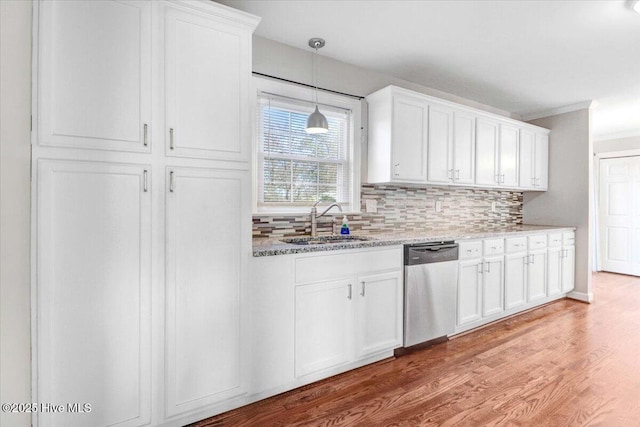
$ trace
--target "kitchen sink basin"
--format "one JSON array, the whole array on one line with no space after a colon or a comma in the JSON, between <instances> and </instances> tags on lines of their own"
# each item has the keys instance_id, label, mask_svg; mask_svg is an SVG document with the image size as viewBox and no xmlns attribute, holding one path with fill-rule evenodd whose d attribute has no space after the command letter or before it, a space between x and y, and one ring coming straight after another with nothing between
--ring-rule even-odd
<instances>
[{"instance_id":1,"label":"kitchen sink basin","mask_svg":"<svg viewBox=\"0 0 640 427\"><path fill-rule=\"evenodd\" d=\"M371 240L367 237L359 236L345 235L347 236L332 236L310 237L301 237L295 238L281 239L283 242L296 245L311 245L332 244L350 242L366 241Z\"/></svg>"}]
</instances>

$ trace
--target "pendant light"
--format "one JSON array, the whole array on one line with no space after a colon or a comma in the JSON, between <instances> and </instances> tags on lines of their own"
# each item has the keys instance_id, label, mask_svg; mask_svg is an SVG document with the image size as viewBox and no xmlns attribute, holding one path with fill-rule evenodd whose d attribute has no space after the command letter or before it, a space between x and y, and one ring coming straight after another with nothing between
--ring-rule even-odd
<instances>
[{"instance_id":1,"label":"pendant light","mask_svg":"<svg viewBox=\"0 0 640 427\"><path fill-rule=\"evenodd\" d=\"M307 119L307 123L305 131L309 134L320 134L328 132L329 128L327 119L323 114L319 112L317 94L318 90L317 79L317 63L318 49L323 47L325 44L325 40L321 38L312 38L308 42L309 46L315 49L314 60L315 105L315 110Z\"/></svg>"}]
</instances>

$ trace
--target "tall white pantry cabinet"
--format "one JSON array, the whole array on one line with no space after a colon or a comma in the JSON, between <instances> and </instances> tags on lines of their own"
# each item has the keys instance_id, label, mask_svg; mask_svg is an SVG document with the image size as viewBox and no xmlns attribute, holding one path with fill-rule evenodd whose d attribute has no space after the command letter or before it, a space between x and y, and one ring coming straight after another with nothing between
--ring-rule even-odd
<instances>
[{"instance_id":1,"label":"tall white pantry cabinet","mask_svg":"<svg viewBox=\"0 0 640 427\"><path fill-rule=\"evenodd\" d=\"M250 128L249 87L251 67L251 35L260 19L211 2L189 1L43 1L34 3L33 142L33 232L33 401L57 404L91 404L90 412L35 413L34 424L42 427L183 425L240 405L247 392L248 314L242 309L246 293L246 268L251 252Z\"/></svg>"}]
</instances>

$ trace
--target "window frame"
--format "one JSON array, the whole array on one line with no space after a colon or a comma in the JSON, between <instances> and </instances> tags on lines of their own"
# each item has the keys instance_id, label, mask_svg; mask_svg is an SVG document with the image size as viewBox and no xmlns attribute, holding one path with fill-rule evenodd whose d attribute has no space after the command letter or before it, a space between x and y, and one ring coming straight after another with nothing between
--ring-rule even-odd
<instances>
[{"instance_id":1,"label":"window frame","mask_svg":"<svg viewBox=\"0 0 640 427\"><path fill-rule=\"evenodd\" d=\"M259 201L261 163L259 158L265 154L258 151L260 144L259 138L261 132L258 128L258 121L259 97L262 92L270 93L277 97L291 98L294 103L298 100L305 102L313 102L314 96L314 89L263 77L253 76L252 81L252 92L254 97L251 102L252 110L252 190L253 195L252 210L254 215L291 215L308 214L312 204L306 205L271 206L261 205ZM351 194L348 203L342 203L344 213L360 213L361 176L361 145L362 101L351 97L320 91L318 93L318 103L322 111L322 104L343 109L350 110L348 128L348 152L350 175ZM328 205L328 203L320 203L319 207Z\"/></svg>"}]
</instances>

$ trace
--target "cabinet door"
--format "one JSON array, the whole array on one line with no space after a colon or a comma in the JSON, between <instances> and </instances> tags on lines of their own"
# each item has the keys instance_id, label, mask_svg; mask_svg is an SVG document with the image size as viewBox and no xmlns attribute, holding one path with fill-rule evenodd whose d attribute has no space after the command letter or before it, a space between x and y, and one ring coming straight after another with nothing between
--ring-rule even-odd
<instances>
[{"instance_id":1,"label":"cabinet door","mask_svg":"<svg viewBox=\"0 0 640 427\"><path fill-rule=\"evenodd\" d=\"M527 130L522 129L520 130L519 169L519 187L524 188L534 188L536 184L535 177L535 148L535 137L534 133Z\"/></svg>"},{"instance_id":2,"label":"cabinet door","mask_svg":"<svg viewBox=\"0 0 640 427\"><path fill-rule=\"evenodd\" d=\"M169 168L167 172L166 195L166 315L165 362L166 412L169 416L200 408L243 392L243 335L241 306L246 252L245 242L249 239L245 224L249 224L250 216L246 201L249 190L246 172L191 168Z\"/></svg>"},{"instance_id":3,"label":"cabinet door","mask_svg":"<svg viewBox=\"0 0 640 427\"><path fill-rule=\"evenodd\" d=\"M453 141L452 149L453 153L453 162L452 166L454 181L456 183L473 184L475 181L475 148L476 144L475 133L475 116L461 112L454 112Z\"/></svg>"},{"instance_id":4,"label":"cabinet door","mask_svg":"<svg viewBox=\"0 0 640 427\"><path fill-rule=\"evenodd\" d=\"M481 260L477 259L476 260L464 261L459 262L458 286L457 301L457 325L460 326L481 319L481 304L482 264Z\"/></svg>"},{"instance_id":5,"label":"cabinet door","mask_svg":"<svg viewBox=\"0 0 640 427\"><path fill-rule=\"evenodd\" d=\"M535 138L535 171L536 185L537 189L544 190L548 190L548 164L549 160L548 156L549 142L549 136L545 134L536 133Z\"/></svg>"},{"instance_id":6,"label":"cabinet door","mask_svg":"<svg viewBox=\"0 0 640 427\"><path fill-rule=\"evenodd\" d=\"M145 166L81 162L40 160L38 164L37 199L36 289L37 331L37 402L92 403L92 410L88 413L42 413L38 415L40 426L141 426L150 423L151 369L151 222L150 179L145 180Z\"/></svg>"},{"instance_id":7,"label":"cabinet door","mask_svg":"<svg viewBox=\"0 0 640 427\"><path fill-rule=\"evenodd\" d=\"M297 286L295 290L295 373L297 377L340 365L353 360L353 300L356 296L356 290L351 280L347 279L315 284Z\"/></svg>"},{"instance_id":8,"label":"cabinet door","mask_svg":"<svg viewBox=\"0 0 640 427\"><path fill-rule=\"evenodd\" d=\"M357 328L358 340L357 357L362 358L383 350L396 348L402 345L403 317L403 289L402 272L393 272L358 277L358 289Z\"/></svg>"},{"instance_id":9,"label":"cabinet door","mask_svg":"<svg viewBox=\"0 0 640 427\"><path fill-rule=\"evenodd\" d=\"M429 182L438 183L449 183L453 181L454 177L452 163L452 121L453 115L450 109L436 105L429 105L429 112L428 150L427 159L427 174Z\"/></svg>"},{"instance_id":10,"label":"cabinet door","mask_svg":"<svg viewBox=\"0 0 640 427\"><path fill-rule=\"evenodd\" d=\"M575 246L567 246L563 248L563 256L561 259L561 276L562 280L561 285L561 292L568 292L574 289L575 281Z\"/></svg>"},{"instance_id":11,"label":"cabinet door","mask_svg":"<svg viewBox=\"0 0 640 427\"><path fill-rule=\"evenodd\" d=\"M426 182L427 176L426 170L427 162L428 116L428 105L416 99L395 95L393 103L392 148L392 180L401 181Z\"/></svg>"},{"instance_id":12,"label":"cabinet door","mask_svg":"<svg viewBox=\"0 0 640 427\"><path fill-rule=\"evenodd\" d=\"M561 263L562 249L559 247L548 248L548 253L547 258L548 262L547 267L547 283L548 295L551 296L557 294L561 292Z\"/></svg>"},{"instance_id":13,"label":"cabinet door","mask_svg":"<svg viewBox=\"0 0 640 427\"><path fill-rule=\"evenodd\" d=\"M542 250L530 251L528 259L528 278L527 282L528 292L528 302L534 301L543 298L547 295L546 288L546 249Z\"/></svg>"},{"instance_id":14,"label":"cabinet door","mask_svg":"<svg viewBox=\"0 0 640 427\"><path fill-rule=\"evenodd\" d=\"M498 257L485 258L484 262L482 303L483 307L482 313L485 317L497 314L503 312L504 266L504 256L496 256Z\"/></svg>"},{"instance_id":15,"label":"cabinet door","mask_svg":"<svg viewBox=\"0 0 640 427\"><path fill-rule=\"evenodd\" d=\"M476 184L483 185L496 186L498 182L497 180L498 172L498 162L497 158L498 150L498 130L499 126L497 122L492 121L482 118L477 118L476 123Z\"/></svg>"},{"instance_id":16,"label":"cabinet door","mask_svg":"<svg viewBox=\"0 0 640 427\"><path fill-rule=\"evenodd\" d=\"M500 129L499 160L499 177L500 185L511 187L518 187L518 151L519 129L512 126L501 124Z\"/></svg>"},{"instance_id":17,"label":"cabinet door","mask_svg":"<svg viewBox=\"0 0 640 427\"><path fill-rule=\"evenodd\" d=\"M509 310L516 307L523 305L527 302L527 254L523 252L522 253L508 254L505 257L505 310Z\"/></svg>"},{"instance_id":18,"label":"cabinet door","mask_svg":"<svg viewBox=\"0 0 640 427\"><path fill-rule=\"evenodd\" d=\"M250 36L245 29L219 20L204 11L184 10L178 5L163 4L163 8L165 39L164 37L166 109L165 138L168 155L233 160L248 160L247 123L245 119L248 110L248 90L250 47Z\"/></svg>"},{"instance_id":19,"label":"cabinet door","mask_svg":"<svg viewBox=\"0 0 640 427\"><path fill-rule=\"evenodd\" d=\"M151 100L150 94L151 76L151 1L55 1L34 3L39 12L37 89L38 97L36 116L36 141L42 145L130 151L149 151Z\"/></svg>"}]
</instances>

